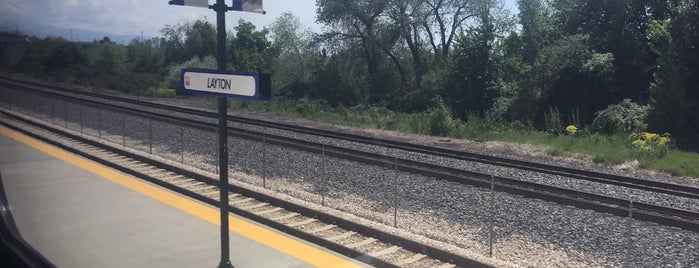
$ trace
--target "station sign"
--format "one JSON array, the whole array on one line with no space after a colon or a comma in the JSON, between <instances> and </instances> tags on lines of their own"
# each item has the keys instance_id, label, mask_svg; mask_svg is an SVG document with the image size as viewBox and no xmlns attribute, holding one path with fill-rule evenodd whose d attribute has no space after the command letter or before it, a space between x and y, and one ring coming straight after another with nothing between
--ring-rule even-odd
<instances>
[{"instance_id":1,"label":"station sign","mask_svg":"<svg viewBox=\"0 0 699 268\"><path fill-rule=\"evenodd\" d=\"M233 0L231 9L237 11L250 12L255 13L266 14L266 13L263 8L263 0Z\"/></svg>"},{"instance_id":2,"label":"station sign","mask_svg":"<svg viewBox=\"0 0 699 268\"><path fill-rule=\"evenodd\" d=\"M263 0L233 0L230 10L248 12L266 14L263 8ZM169 5L191 6L196 7L209 8L209 0L173 0L169 1Z\"/></svg>"},{"instance_id":3,"label":"station sign","mask_svg":"<svg viewBox=\"0 0 699 268\"><path fill-rule=\"evenodd\" d=\"M208 8L209 6L208 0L173 0L168 2L170 3L168 4L173 5L190 6L197 7Z\"/></svg>"},{"instance_id":4,"label":"station sign","mask_svg":"<svg viewBox=\"0 0 699 268\"><path fill-rule=\"evenodd\" d=\"M226 71L207 69L182 69L181 74L181 92L191 94L201 94L235 98L253 100L259 100L259 90L260 78L259 73L231 71Z\"/></svg>"}]
</instances>

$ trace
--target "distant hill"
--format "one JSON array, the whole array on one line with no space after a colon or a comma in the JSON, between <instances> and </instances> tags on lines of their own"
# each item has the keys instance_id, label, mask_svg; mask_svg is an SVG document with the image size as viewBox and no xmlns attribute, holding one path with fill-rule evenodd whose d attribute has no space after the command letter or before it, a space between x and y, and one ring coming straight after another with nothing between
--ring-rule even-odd
<instances>
[{"instance_id":1,"label":"distant hill","mask_svg":"<svg viewBox=\"0 0 699 268\"><path fill-rule=\"evenodd\" d=\"M35 36L41 38L48 36L59 36L69 40L81 42L89 42L95 40L100 40L107 36L112 41L122 44L127 44L132 40L136 38L141 38L141 36L132 34L130 35L120 35L103 32L94 31L79 29L68 29L54 26L35 23L24 23L20 25L10 22L4 21L0 21L0 31L9 32L13 32L17 31L28 36ZM151 38L147 36L144 38Z\"/></svg>"}]
</instances>

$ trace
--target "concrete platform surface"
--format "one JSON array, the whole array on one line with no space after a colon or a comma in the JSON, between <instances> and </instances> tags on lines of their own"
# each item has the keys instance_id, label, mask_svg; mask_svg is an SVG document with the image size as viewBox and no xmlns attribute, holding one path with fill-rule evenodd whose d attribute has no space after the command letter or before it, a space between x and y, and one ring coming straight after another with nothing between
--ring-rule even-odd
<instances>
[{"instance_id":1,"label":"concrete platform surface","mask_svg":"<svg viewBox=\"0 0 699 268\"><path fill-rule=\"evenodd\" d=\"M0 174L18 229L25 240L58 267L216 267L220 260L220 233L218 209L184 197L66 152L0 126ZM230 241L231 262L236 268L258 267L361 267L365 265L305 242L232 215L229 219L231 224Z\"/></svg>"}]
</instances>

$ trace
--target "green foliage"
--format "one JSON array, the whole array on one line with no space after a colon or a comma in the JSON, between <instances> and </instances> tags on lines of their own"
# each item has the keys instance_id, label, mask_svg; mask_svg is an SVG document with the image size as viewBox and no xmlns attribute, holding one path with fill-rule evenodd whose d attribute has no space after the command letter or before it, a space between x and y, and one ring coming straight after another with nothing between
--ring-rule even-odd
<instances>
[{"instance_id":1,"label":"green foliage","mask_svg":"<svg viewBox=\"0 0 699 268\"><path fill-rule=\"evenodd\" d=\"M551 107L545 115L545 129L548 134L556 136L562 134L563 134L564 130L560 112L557 107Z\"/></svg>"},{"instance_id":2,"label":"green foliage","mask_svg":"<svg viewBox=\"0 0 699 268\"><path fill-rule=\"evenodd\" d=\"M610 105L605 109L597 112L596 117L590 126L590 130L596 132L608 134L617 134L637 132L643 131L647 128L647 124L645 123L648 111L648 106L639 105L629 99L625 99L621 103Z\"/></svg>"},{"instance_id":3,"label":"green foliage","mask_svg":"<svg viewBox=\"0 0 699 268\"><path fill-rule=\"evenodd\" d=\"M162 88L159 87L155 88L150 88L142 94L145 96L153 97L158 98L172 98L176 97L177 93L175 89L167 88Z\"/></svg>"},{"instance_id":4,"label":"green foliage","mask_svg":"<svg viewBox=\"0 0 699 268\"><path fill-rule=\"evenodd\" d=\"M676 150L672 150L660 158L655 158L641 159L639 167L655 170L667 172L677 175L699 178L699 160L699 154L696 153L686 152Z\"/></svg>"},{"instance_id":5,"label":"green foliage","mask_svg":"<svg viewBox=\"0 0 699 268\"><path fill-rule=\"evenodd\" d=\"M678 118L686 118L688 110L685 100L686 96L678 63L676 48L668 29L670 21L659 22L651 20L650 27L651 47L657 56L657 62L650 89L650 107L648 115L649 129L659 132L686 133L686 129L685 120L678 120Z\"/></svg>"},{"instance_id":6,"label":"green foliage","mask_svg":"<svg viewBox=\"0 0 699 268\"><path fill-rule=\"evenodd\" d=\"M161 81L160 87L165 88L179 88L181 83L181 70L184 68L193 68L212 69L216 69L217 63L214 57L210 56L207 56L203 58L195 57L183 63L170 66L166 76L162 82Z\"/></svg>"},{"instance_id":7,"label":"green foliage","mask_svg":"<svg viewBox=\"0 0 699 268\"><path fill-rule=\"evenodd\" d=\"M672 146L672 140L669 133L665 133L662 135L654 133L644 132L639 133L634 133L630 135L631 143L641 156L646 157L661 157L665 155L669 151Z\"/></svg>"},{"instance_id":8,"label":"green foliage","mask_svg":"<svg viewBox=\"0 0 699 268\"><path fill-rule=\"evenodd\" d=\"M614 70L613 71L614 66L613 65L614 57L612 53L593 53L587 61L583 63L582 67L582 71L589 73L596 74L603 76L607 76L612 74Z\"/></svg>"},{"instance_id":9,"label":"green foliage","mask_svg":"<svg viewBox=\"0 0 699 268\"><path fill-rule=\"evenodd\" d=\"M227 55L229 59L227 63L228 68L234 70L254 72L269 72L271 68L270 64L271 60L269 52L271 44L267 39L268 29L257 31L255 25L250 22L240 19L235 29L235 36L228 36Z\"/></svg>"},{"instance_id":10,"label":"green foliage","mask_svg":"<svg viewBox=\"0 0 699 268\"><path fill-rule=\"evenodd\" d=\"M427 115L430 134L440 136L447 136L455 129L456 125L455 121L451 118L451 113L444 102L441 97L438 96L433 99L433 106L424 113Z\"/></svg>"},{"instance_id":11,"label":"green foliage","mask_svg":"<svg viewBox=\"0 0 699 268\"><path fill-rule=\"evenodd\" d=\"M311 33L291 14L284 14L268 29L259 30L250 22L241 21L227 36L227 69L273 73L273 94L279 101L264 105L251 102L235 102L242 107L279 110L293 114L350 122L354 124L457 137L519 141L520 134L540 142L561 140L575 149L576 139L585 139L597 132L628 136L628 132L645 130L645 107L635 103L649 104L648 129L659 133L672 132L678 148L696 150L699 146L699 7L696 0L664 1L518 0L517 28L508 12L497 0L457 1L318 0L317 19L324 27L321 33ZM215 52L215 29L208 21L198 20L165 26L157 39L132 41L129 45L116 44L107 38L89 43L73 43L60 38L28 39L27 53L21 63L8 69L21 71L41 78L116 89L139 94L158 92L160 88L179 87L179 69L183 67L216 68L215 62L209 56ZM567 124L577 126L576 135L561 136ZM567 147L555 147L552 153L568 154ZM442 96L441 104L431 102L432 96ZM330 112L335 108L342 111L338 116Z\"/></svg>"},{"instance_id":12,"label":"green foliage","mask_svg":"<svg viewBox=\"0 0 699 268\"><path fill-rule=\"evenodd\" d=\"M197 57L203 58L207 56L214 56L217 48L216 41L217 41L216 30L212 24L207 21L202 20L198 20L193 23L188 25L185 30L184 52L184 56L188 58L196 56Z\"/></svg>"}]
</instances>

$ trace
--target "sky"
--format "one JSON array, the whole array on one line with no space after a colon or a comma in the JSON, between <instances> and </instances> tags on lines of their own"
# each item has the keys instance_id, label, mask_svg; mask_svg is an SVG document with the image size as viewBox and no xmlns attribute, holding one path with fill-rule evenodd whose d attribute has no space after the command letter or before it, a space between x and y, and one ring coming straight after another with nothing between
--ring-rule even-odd
<instances>
[{"instance_id":1,"label":"sky","mask_svg":"<svg viewBox=\"0 0 699 268\"><path fill-rule=\"evenodd\" d=\"M6 29L23 31L23 27L32 24L48 25L65 29L79 29L121 35L140 35L142 31L144 36L151 37L160 36L159 30L168 25L173 25L179 22L192 21L199 19L206 19L215 25L216 14L211 9L183 6L172 6L168 4L168 0L1 0L0 5L0 23ZM240 12L226 12L227 29L232 29L240 18L250 21L260 29L269 25L284 12L290 12L300 18L302 23L315 32L320 32L323 27L315 22L315 0L264 0L263 6L267 14L263 14ZM504 0L509 8L515 9L514 0ZM231 4L231 0L226 0L227 5ZM209 0L210 5L216 0Z\"/></svg>"}]
</instances>

